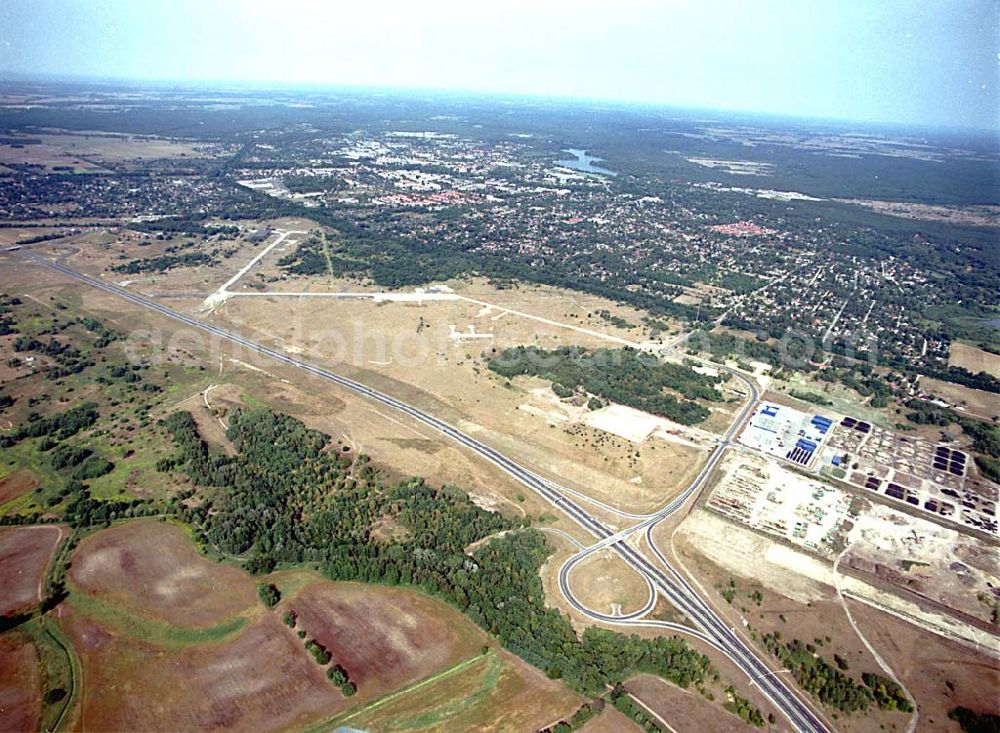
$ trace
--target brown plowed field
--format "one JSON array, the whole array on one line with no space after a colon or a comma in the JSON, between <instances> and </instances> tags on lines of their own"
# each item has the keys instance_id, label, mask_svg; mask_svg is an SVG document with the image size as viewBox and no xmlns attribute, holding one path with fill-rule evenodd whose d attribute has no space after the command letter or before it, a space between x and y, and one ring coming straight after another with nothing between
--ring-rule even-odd
<instances>
[{"instance_id":1,"label":"brown plowed field","mask_svg":"<svg viewBox=\"0 0 1000 733\"><path fill-rule=\"evenodd\" d=\"M333 663L342 665L362 692L373 686L386 691L417 681L434 670L446 668L477 652L487 639L455 610L425 596L407 590L359 584L318 581L306 586L286 605L298 615L298 626L333 653Z\"/></svg>"},{"instance_id":2,"label":"brown plowed field","mask_svg":"<svg viewBox=\"0 0 1000 733\"><path fill-rule=\"evenodd\" d=\"M37 479L29 470L20 470L0 480L0 504L3 504L21 496L36 488L39 484Z\"/></svg>"},{"instance_id":3,"label":"brown plowed field","mask_svg":"<svg viewBox=\"0 0 1000 733\"><path fill-rule=\"evenodd\" d=\"M37 652L33 644L14 632L0 636L0 731L24 731L37 729L41 711L41 700L40 695L41 685Z\"/></svg>"},{"instance_id":4,"label":"brown plowed field","mask_svg":"<svg viewBox=\"0 0 1000 733\"><path fill-rule=\"evenodd\" d=\"M255 580L237 568L213 563L199 556L190 537L180 527L153 520L136 520L99 532L81 543L74 557L70 600L61 607L61 622L81 659L85 684L78 719L81 730L188 730L263 731L308 727L442 671L478 653L487 637L455 610L431 598L409 590L328 581L309 571L282 572L271 576L287 596L271 611L256 598ZM317 664L295 632L303 630L330 649L334 664L343 664L359 689L349 700L325 678L326 667ZM298 629L290 629L280 620L288 608L298 613ZM243 627L230 623L241 616L246 621Z\"/></svg>"},{"instance_id":5,"label":"brown plowed field","mask_svg":"<svg viewBox=\"0 0 1000 733\"><path fill-rule=\"evenodd\" d=\"M609 704L601 714L591 720L579 729L579 733L640 733L641 729L627 717Z\"/></svg>"},{"instance_id":6,"label":"brown plowed field","mask_svg":"<svg viewBox=\"0 0 1000 733\"><path fill-rule=\"evenodd\" d=\"M178 526L154 520L138 520L119 525L89 537L81 542L74 556L70 577L74 585L81 590L111 601L134 614L191 627L212 626L258 604L254 581L244 572L236 568L212 562L201 556L185 531Z\"/></svg>"},{"instance_id":7,"label":"brown plowed field","mask_svg":"<svg viewBox=\"0 0 1000 733\"><path fill-rule=\"evenodd\" d=\"M346 707L345 699L325 678L322 670L274 615L268 617L227 643L192 645L176 650L153 646L89 619L73 609L62 622L82 661L86 686L78 722L82 730L103 731L130 730L153 731L205 730L260 731L299 727Z\"/></svg>"},{"instance_id":8,"label":"brown plowed field","mask_svg":"<svg viewBox=\"0 0 1000 733\"><path fill-rule=\"evenodd\" d=\"M64 532L63 528L52 524L32 527L0 528L0 589L0 616L24 610L41 601L42 585L49 563Z\"/></svg>"}]
</instances>

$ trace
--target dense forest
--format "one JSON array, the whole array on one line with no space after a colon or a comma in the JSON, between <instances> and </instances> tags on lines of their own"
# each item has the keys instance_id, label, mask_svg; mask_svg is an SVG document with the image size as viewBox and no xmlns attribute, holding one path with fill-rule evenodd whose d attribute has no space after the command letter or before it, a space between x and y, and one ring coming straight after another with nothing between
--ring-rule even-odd
<instances>
[{"instance_id":1,"label":"dense forest","mask_svg":"<svg viewBox=\"0 0 1000 733\"><path fill-rule=\"evenodd\" d=\"M697 372L692 367L663 361L655 357L628 348L587 350L577 347L564 347L549 351L532 347L518 347L505 350L490 359L488 365L491 370L508 379L523 375L538 376L551 382L555 393L561 397L567 397L579 390L604 399L645 411L688 425L700 422L708 417L709 410L694 400L718 402L723 400L722 394L714 387L723 379ZM669 393L678 392L684 400Z\"/></svg>"}]
</instances>

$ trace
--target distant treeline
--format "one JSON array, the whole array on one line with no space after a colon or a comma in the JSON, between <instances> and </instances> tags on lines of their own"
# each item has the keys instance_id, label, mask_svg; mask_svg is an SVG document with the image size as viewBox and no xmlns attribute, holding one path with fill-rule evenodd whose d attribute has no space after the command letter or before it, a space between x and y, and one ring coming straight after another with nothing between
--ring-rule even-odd
<instances>
[{"instance_id":1,"label":"distant treeline","mask_svg":"<svg viewBox=\"0 0 1000 733\"><path fill-rule=\"evenodd\" d=\"M125 274L135 274L155 272L163 272L176 267L191 267L201 265L212 265L217 263L216 259L205 253L196 252L174 255L162 255L149 258L142 258L130 261L124 264L116 265L111 268L114 272Z\"/></svg>"}]
</instances>

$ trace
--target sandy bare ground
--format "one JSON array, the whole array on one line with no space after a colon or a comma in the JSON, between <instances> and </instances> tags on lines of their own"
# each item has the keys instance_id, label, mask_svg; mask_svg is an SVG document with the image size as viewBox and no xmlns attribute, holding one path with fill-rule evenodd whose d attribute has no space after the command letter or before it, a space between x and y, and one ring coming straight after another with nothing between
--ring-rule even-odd
<instances>
[{"instance_id":1,"label":"sandy bare ground","mask_svg":"<svg viewBox=\"0 0 1000 733\"><path fill-rule=\"evenodd\" d=\"M999 659L972 643L953 641L949 636L962 634L961 625L948 623L913 604L903 605L895 596L871 587L863 600L845 593L843 601L852 610L850 619L837 596L833 576L815 572L826 564L811 565L811 559L794 558L786 547L778 554L765 551L769 541L740 528L728 532L714 522L703 524L696 511L693 523L685 522L674 538L674 554L723 615L739 628L748 625L765 632L780 631L785 639L796 638L817 644L818 652L831 660L834 652L849 660L851 675L880 671L879 658L888 665L917 702L920 712L916 731L953 730L942 720L952 702L995 689ZM899 713L872 712L865 716L841 716L837 727L845 732L881 730L880 725L905 731L912 719ZM936 679L921 674L919 666L907 657L917 646L938 650L928 657L940 661L941 670ZM733 603L727 603L721 593L732 580L736 583ZM970 679L985 669L994 669L993 677ZM943 679L952 673L956 691L949 691ZM903 610L887 612L875 604L884 602L887 607L898 606ZM976 692L964 690L958 681L967 682ZM756 591L763 595L760 604L751 596ZM908 640L897 648L892 639ZM855 578L839 578L841 585Z\"/></svg>"},{"instance_id":2,"label":"sandy bare ground","mask_svg":"<svg viewBox=\"0 0 1000 733\"><path fill-rule=\"evenodd\" d=\"M835 584L832 564L795 550L732 523L709 511L698 509L687 518L675 536L676 543L685 543L710 560L737 576L754 579L764 587L801 603L808 603L830 598ZM962 621L954 616L929 607L924 608L913 599L892 593L851 575L841 579L843 594L868 603L874 607L894 612L933 633L966 643L975 648L992 648L996 646L996 635Z\"/></svg>"}]
</instances>

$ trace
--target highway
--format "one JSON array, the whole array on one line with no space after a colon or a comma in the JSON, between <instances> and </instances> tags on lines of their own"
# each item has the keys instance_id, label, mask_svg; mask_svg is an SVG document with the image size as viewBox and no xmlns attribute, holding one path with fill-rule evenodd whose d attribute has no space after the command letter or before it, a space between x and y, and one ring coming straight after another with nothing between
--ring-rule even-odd
<instances>
[{"instance_id":1,"label":"highway","mask_svg":"<svg viewBox=\"0 0 1000 733\"><path fill-rule=\"evenodd\" d=\"M751 388L751 400L689 487L660 511L622 532L613 532L547 481L496 450L429 414L365 385L253 341L239 334L205 322L149 299L24 250L15 253L28 260L181 323L308 373L403 413L450 438L489 461L536 493L597 538L598 542L591 550L604 546L610 547L700 629L696 634L731 659L759 688L778 710L784 714L796 730L806 733L820 733L830 730L803 700L761 660L670 565L666 557L650 543L659 560L670 572L665 572L622 539L644 528L648 539L655 524L678 509L698 489L721 458L747 412L755 407L759 395L755 385L746 379Z\"/></svg>"}]
</instances>

